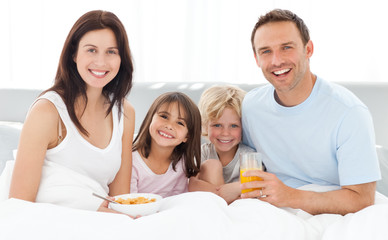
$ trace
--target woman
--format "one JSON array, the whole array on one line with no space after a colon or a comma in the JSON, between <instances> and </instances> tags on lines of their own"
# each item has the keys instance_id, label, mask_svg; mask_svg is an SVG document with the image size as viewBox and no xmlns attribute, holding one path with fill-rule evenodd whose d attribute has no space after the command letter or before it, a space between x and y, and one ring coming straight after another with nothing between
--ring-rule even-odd
<instances>
[{"instance_id":1,"label":"woman","mask_svg":"<svg viewBox=\"0 0 388 240\"><path fill-rule=\"evenodd\" d=\"M132 86L132 78L133 66L126 32L122 23L113 13L102 11L92 11L81 16L72 28L64 44L55 80L54 86L42 93L32 106L25 121L21 135L11 183L9 197L31 201L56 203L61 200L53 200L45 196L43 185L50 179L44 171L46 165L50 164L63 167L83 176L90 178L98 183L106 193L112 196L130 192L131 165L131 153L135 119L135 113L133 108L125 98ZM111 211L106 201L99 206L74 206L79 208L94 209L101 211ZM61 181L71 177L64 176Z\"/></svg>"}]
</instances>

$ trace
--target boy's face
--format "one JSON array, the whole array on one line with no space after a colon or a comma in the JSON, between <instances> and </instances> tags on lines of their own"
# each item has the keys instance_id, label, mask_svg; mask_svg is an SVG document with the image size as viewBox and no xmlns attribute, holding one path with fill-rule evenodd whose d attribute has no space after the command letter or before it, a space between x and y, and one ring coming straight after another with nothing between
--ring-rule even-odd
<instances>
[{"instance_id":1,"label":"boy's face","mask_svg":"<svg viewBox=\"0 0 388 240\"><path fill-rule=\"evenodd\" d=\"M230 108L225 108L220 118L216 120L210 121L207 127L208 133L208 137L210 141L215 147L218 154L231 152L234 155L241 140L241 131L242 133L241 124L241 120L236 111Z\"/></svg>"}]
</instances>

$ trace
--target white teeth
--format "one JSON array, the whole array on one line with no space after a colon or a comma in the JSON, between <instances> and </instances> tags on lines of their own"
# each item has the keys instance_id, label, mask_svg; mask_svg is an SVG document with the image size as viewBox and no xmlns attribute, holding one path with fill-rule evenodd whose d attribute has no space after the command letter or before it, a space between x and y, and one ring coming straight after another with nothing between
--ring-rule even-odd
<instances>
[{"instance_id":1,"label":"white teeth","mask_svg":"<svg viewBox=\"0 0 388 240\"><path fill-rule=\"evenodd\" d=\"M159 132L159 134L165 137L169 138L173 138L173 137L162 132Z\"/></svg>"},{"instance_id":2,"label":"white teeth","mask_svg":"<svg viewBox=\"0 0 388 240\"><path fill-rule=\"evenodd\" d=\"M231 140L218 140L222 143L227 143L231 142Z\"/></svg>"},{"instance_id":3,"label":"white teeth","mask_svg":"<svg viewBox=\"0 0 388 240\"><path fill-rule=\"evenodd\" d=\"M107 73L105 72L101 72L91 71L92 73L99 76L102 76Z\"/></svg>"},{"instance_id":4,"label":"white teeth","mask_svg":"<svg viewBox=\"0 0 388 240\"><path fill-rule=\"evenodd\" d=\"M289 69L278 70L280 71L275 71L274 74L279 75L287 72L291 70L288 68Z\"/></svg>"}]
</instances>

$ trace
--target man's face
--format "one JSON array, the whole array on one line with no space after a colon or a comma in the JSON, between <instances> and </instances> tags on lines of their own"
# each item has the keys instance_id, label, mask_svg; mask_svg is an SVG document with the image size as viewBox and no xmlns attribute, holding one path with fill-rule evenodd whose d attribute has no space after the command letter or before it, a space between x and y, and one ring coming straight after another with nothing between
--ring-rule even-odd
<instances>
[{"instance_id":1,"label":"man's face","mask_svg":"<svg viewBox=\"0 0 388 240\"><path fill-rule=\"evenodd\" d=\"M255 51L255 55L257 64L261 69L266 79L274 86L278 93L286 93L297 89L304 84L300 84L309 72L309 58L311 57L313 50L312 42L310 41L304 46L299 32L296 26L293 22L284 21L265 24L257 29L254 39Z\"/></svg>"}]
</instances>

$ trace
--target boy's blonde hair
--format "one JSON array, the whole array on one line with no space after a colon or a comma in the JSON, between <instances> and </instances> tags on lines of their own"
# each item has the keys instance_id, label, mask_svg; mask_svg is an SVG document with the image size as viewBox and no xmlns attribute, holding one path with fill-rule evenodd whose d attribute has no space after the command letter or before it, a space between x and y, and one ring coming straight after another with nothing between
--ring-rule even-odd
<instances>
[{"instance_id":1,"label":"boy's blonde hair","mask_svg":"<svg viewBox=\"0 0 388 240\"><path fill-rule=\"evenodd\" d=\"M207 127L209 122L220 118L225 108L230 108L236 111L236 112L241 119L241 105L246 92L240 88L235 86L229 85L224 85L220 86L214 86L207 89L203 92L199 101L198 106L201 114L202 124L202 136L208 136L208 131Z\"/></svg>"}]
</instances>

